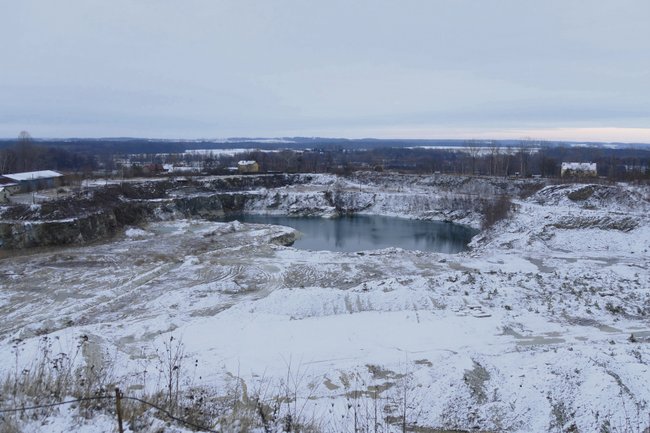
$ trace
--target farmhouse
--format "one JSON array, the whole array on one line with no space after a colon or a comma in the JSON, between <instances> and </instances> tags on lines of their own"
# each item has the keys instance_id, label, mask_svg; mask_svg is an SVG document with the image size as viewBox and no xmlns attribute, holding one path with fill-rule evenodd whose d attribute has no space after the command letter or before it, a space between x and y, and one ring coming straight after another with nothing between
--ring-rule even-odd
<instances>
[{"instance_id":1,"label":"farmhouse","mask_svg":"<svg viewBox=\"0 0 650 433\"><path fill-rule=\"evenodd\" d=\"M18 173L0 175L0 183L5 182L4 188L8 184L12 184L16 191L14 192L27 192L56 187L61 185L63 180L63 175L58 172L50 170Z\"/></svg>"},{"instance_id":2,"label":"farmhouse","mask_svg":"<svg viewBox=\"0 0 650 433\"><path fill-rule=\"evenodd\" d=\"M597 177L597 164L595 163L562 162L561 167L561 177Z\"/></svg>"},{"instance_id":3,"label":"farmhouse","mask_svg":"<svg viewBox=\"0 0 650 433\"><path fill-rule=\"evenodd\" d=\"M238 162L238 171L241 173L255 173L259 172L259 165L256 161L250 160L242 160Z\"/></svg>"}]
</instances>

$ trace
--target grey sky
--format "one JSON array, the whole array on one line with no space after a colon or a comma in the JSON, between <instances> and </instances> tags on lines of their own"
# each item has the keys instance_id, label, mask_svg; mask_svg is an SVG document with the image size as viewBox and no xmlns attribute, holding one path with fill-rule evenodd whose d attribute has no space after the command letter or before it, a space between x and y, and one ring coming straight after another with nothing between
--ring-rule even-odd
<instances>
[{"instance_id":1,"label":"grey sky","mask_svg":"<svg viewBox=\"0 0 650 433\"><path fill-rule=\"evenodd\" d=\"M650 141L650 1L646 0L510 0L293 1L139 0L0 0L0 111L0 137L13 137L26 128L36 137L104 136L197 137L318 135L360 137L487 137L532 136L557 138Z\"/></svg>"}]
</instances>

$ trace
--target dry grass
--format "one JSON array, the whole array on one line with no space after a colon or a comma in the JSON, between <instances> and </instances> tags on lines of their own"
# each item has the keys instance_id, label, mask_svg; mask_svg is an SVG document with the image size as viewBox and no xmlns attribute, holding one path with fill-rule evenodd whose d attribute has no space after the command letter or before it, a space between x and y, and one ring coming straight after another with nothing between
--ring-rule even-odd
<instances>
[{"instance_id":1,"label":"dry grass","mask_svg":"<svg viewBox=\"0 0 650 433\"><path fill-rule=\"evenodd\" d=\"M302 396L299 391L306 377L303 373L289 371L286 382L274 383L264 381L250 393L243 380L233 376L228 387L220 392L194 383L191 364L185 353L182 342L170 337L161 348L154 350L153 360L143 365L143 373L138 376L138 382L147 382L148 371L155 372L154 385L148 390L141 384L134 386L122 377L119 381L108 366L115 364L107 360L90 365L83 355L88 343L85 337L80 338L70 354L54 350L56 341L47 335L40 338L36 357L25 362L21 359L25 344L19 340L14 341L15 364L0 382L0 409L19 408L47 405L72 400L80 400L72 406L81 418L90 419L100 413L115 416L115 401L113 397L117 386L126 391L122 404L122 417L132 431L149 431L156 419L183 425L179 420L189 422L184 427L201 426L211 430L242 432L255 430L268 432L318 432L317 423L303 414L304 407L312 395ZM58 413L60 406L55 406L0 415L0 433L18 433L25 422L45 419ZM178 420L170 419L169 414Z\"/></svg>"}]
</instances>

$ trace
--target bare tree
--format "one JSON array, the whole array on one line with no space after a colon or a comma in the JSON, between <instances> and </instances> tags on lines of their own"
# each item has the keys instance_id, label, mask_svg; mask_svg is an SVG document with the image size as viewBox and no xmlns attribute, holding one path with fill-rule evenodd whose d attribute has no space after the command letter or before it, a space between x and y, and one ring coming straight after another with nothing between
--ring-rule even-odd
<instances>
[{"instance_id":1,"label":"bare tree","mask_svg":"<svg viewBox=\"0 0 650 433\"><path fill-rule=\"evenodd\" d=\"M15 163L16 163L15 150L7 148L0 150L0 174L9 172L14 171Z\"/></svg>"},{"instance_id":2,"label":"bare tree","mask_svg":"<svg viewBox=\"0 0 650 433\"><path fill-rule=\"evenodd\" d=\"M524 177L528 175L530 161L532 157L536 150L541 146L541 142L538 140L533 140L530 138L525 138L519 142L519 148L517 154L519 160L520 168L520 175Z\"/></svg>"},{"instance_id":3,"label":"bare tree","mask_svg":"<svg viewBox=\"0 0 650 433\"><path fill-rule=\"evenodd\" d=\"M499 166L499 158L500 148L498 142L494 140L490 142L490 151L489 155L490 159L489 168L489 174L493 176L497 175Z\"/></svg>"},{"instance_id":4,"label":"bare tree","mask_svg":"<svg viewBox=\"0 0 650 433\"><path fill-rule=\"evenodd\" d=\"M478 140L466 140L465 143L466 152L467 152L470 158L471 168L471 173L472 175L476 174L476 161L480 154L481 150Z\"/></svg>"},{"instance_id":5,"label":"bare tree","mask_svg":"<svg viewBox=\"0 0 650 433\"><path fill-rule=\"evenodd\" d=\"M18 137L18 141L16 149L16 171L31 171L33 164L33 156L34 150L33 141L31 135L26 131L21 131Z\"/></svg>"}]
</instances>

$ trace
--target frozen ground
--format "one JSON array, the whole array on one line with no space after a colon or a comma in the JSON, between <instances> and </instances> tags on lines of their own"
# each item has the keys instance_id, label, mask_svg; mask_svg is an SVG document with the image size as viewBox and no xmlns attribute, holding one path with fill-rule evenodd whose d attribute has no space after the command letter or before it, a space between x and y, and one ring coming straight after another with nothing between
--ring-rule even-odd
<instances>
[{"instance_id":1,"label":"frozen ground","mask_svg":"<svg viewBox=\"0 0 650 433\"><path fill-rule=\"evenodd\" d=\"M104 359L131 389L146 387L143 371L171 335L182 342L197 381L218 391L230 385L233 376L241 377L250 390L268 383L291 382L308 412L323 420L349 419L352 398L380 400L383 416L393 420L404 414L409 425L454 429L529 432L560 431L641 431L648 426L650 393L650 323L650 228L648 190L640 187L565 185L547 187L517 204L513 217L474 239L471 252L452 255L390 249L357 253L305 252L279 244L293 233L289 228L185 220L157 223L127 230L124 236L111 242L84 247L43 250L0 260L0 368L15 369L15 338L20 338L18 362L30 359L43 335L54 338L62 352L73 351L79 336L88 336L89 348L82 353L87 361ZM393 404L401 394L405 410ZM325 427L338 428L334 420Z\"/></svg>"}]
</instances>

